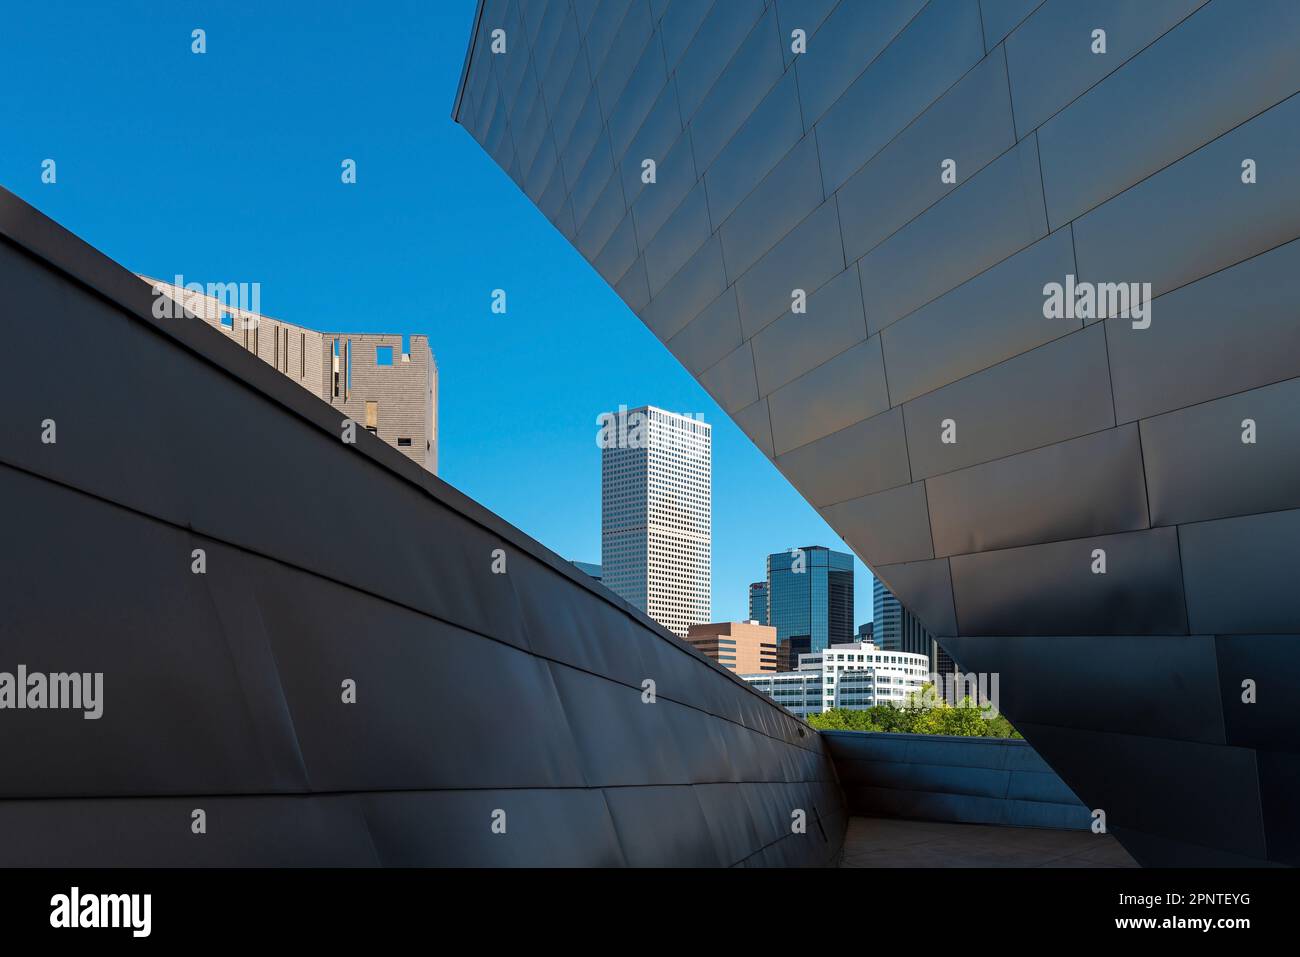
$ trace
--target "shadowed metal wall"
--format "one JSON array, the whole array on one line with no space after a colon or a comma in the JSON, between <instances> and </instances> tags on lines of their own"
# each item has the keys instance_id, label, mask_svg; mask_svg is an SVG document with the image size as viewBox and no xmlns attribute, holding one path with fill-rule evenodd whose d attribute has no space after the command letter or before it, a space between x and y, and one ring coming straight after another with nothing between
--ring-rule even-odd
<instances>
[{"instance_id":1,"label":"shadowed metal wall","mask_svg":"<svg viewBox=\"0 0 1300 957\"><path fill-rule=\"evenodd\" d=\"M0 422L0 496L8 504L0 563L0 672L103 673L102 717L86 721L81 710L0 709L0 865L745 865L827 863L838 855L846 822L842 796L821 739L803 724L533 541L360 428L354 445L343 444L340 414L195 318L153 319L151 287L0 189L0 318L10 356L8 409ZM206 813L206 834L192 833L193 810ZM807 833L791 829L796 808L807 812ZM654 680L658 701L643 704L644 680ZM356 703L342 702L347 680L355 681ZM496 550L505 555L505 574L492 573ZM195 574L195 549L204 551L206 573Z\"/></svg>"},{"instance_id":2,"label":"shadowed metal wall","mask_svg":"<svg viewBox=\"0 0 1300 957\"><path fill-rule=\"evenodd\" d=\"M1300 647L1300 217L1300 6L1291 0L1094 0L484 0L453 114L751 438L968 671L1001 672L1002 710L1136 857L1146 863L1300 862L1300 739L1295 712ZM1045 319L1045 285L1150 283L1150 327L1136 329L1130 316ZM1244 419L1258 424L1255 443L1242 443ZM1243 682L1254 681L1258 703L1243 703Z\"/></svg>"},{"instance_id":3,"label":"shadowed metal wall","mask_svg":"<svg viewBox=\"0 0 1300 957\"><path fill-rule=\"evenodd\" d=\"M1089 811L1025 741L1017 739L839 731L824 731L851 813L857 815L1014 826L1087 830L1092 821Z\"/></svg>"}]
</instances>

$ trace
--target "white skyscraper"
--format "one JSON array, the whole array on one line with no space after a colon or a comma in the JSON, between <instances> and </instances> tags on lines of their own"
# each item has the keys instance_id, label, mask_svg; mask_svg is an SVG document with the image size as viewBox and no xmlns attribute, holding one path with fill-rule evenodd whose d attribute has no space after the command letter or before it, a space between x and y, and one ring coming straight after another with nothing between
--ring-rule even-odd
<instances>
[{"instance_id":1,"label":"white skyscraper","mask_svg":"<svg viewBox=\"0 0 1300 957\"><path fill-rule=\"evenodd\" d=\"M709 622L711 611L711 426L700 419L646 406L602 415L599 443L602 450L602 566L605 585L675 634L685 639L689 625Z\"/></svg>"}]
</instances>

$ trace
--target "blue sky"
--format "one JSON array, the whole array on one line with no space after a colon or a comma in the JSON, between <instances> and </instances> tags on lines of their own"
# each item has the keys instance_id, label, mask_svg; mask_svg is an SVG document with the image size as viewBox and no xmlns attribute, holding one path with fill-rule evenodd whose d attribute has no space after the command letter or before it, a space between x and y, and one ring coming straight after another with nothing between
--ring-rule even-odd
<instances>
[{"instance_id":1,"label":"blue sky","mask_svg":"<svg viewBox=\"0 0 1300 957\"><path fill-rule=\"evenodd\" d=\"M475 7L474 0L220 4L165 0L47 1L7 8L0 48L0 183L134 272L191 280L260 282L262 312L316 329L428 335L440 369L440 476L567 558L600 561L599 457L596 416L623 403L701 414L714 426L714 618L744 618L746 585L763 577L765 554L803 544L848 549L591 268L449 116ZM856 621L871 618L869 572L857 563ZM490 313L491 289L508 291L508 315ZM357 185L339 183L344 158L357 161ZM191 54L191 30L207 30L207 54ZM41 184L41 163L56 160L58 183Z\"/></svg>"}]
</instances>

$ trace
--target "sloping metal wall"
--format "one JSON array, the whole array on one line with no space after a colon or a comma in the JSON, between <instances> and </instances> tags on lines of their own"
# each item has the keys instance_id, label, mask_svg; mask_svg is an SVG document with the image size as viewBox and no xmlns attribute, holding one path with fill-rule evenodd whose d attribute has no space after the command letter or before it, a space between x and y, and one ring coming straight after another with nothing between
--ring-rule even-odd
<instances>
[{"instance_id":1,"label":"sloping metal wall","mask_svg":"<svg viewBox=\"0 0 1300 957\"><path fill-rule=\"evenodd\" d=\"M364 431L348 446L335 411L196 319L153 319L150 287L0 189L0 320L8 356L6 416L0 417L0 498L7 504L0 561L0 672L103 673L102 717L87 721L80 710L0 710L0 865L705 865L824 864L837 857L845 828L844 800L818 735L528 538ZM195 809L206 812L206 833L194 833ZM657 701L643 702L645 680L654 680ZM206 572L195 573L194 549L205 552ZM797 809L806 812L806 832L791 827ZM355 681L355 703L344 703L343 684ZM492 572L497 549L505 555L505 574Z\"/></svg>"},{"instance_id":2,"label":"sloping metal wall","mask_svg":"<svg viewBox=\"0 0 1300 957\"><path fill-rule=\"evenodd\" d=\"M852 814L858 815L1011 826L1086 830L1092 821L1089 811L1025 740L996 738L834 731L821 732L829 745Z\"/></svg>"},{"instance_id":3,"label":"sloping metal wall","mask_svg":"<svg viewBox=\"0 0 1300 957\"><path fill-rule=\"evenodd\" d=\"M1300 862L1300 738L1293 706L1300 667L1300 213L1300 5L1291 0L527 0L484 0L454 115L826 519L968 670L1002 673L1003 710L1089 807L1102 809L1125 846L1143 863ZM1044 318L1046 284L1150 283L1151 325L1135 329L1130 318ZM1243 420L1259 424L1255 444L1241 442ZM796 289L807 293L807 314L792 311ZM1247 681L1257 682L1257 704L1241 700ZM1096 549L1107 553L1107 572L1093 573Z\"/></svg>"}]
</instances>

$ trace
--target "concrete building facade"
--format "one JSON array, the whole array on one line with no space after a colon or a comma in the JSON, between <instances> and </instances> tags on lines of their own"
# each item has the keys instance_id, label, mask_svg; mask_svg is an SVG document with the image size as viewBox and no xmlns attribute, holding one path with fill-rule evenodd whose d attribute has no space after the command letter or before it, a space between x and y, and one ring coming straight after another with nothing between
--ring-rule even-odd
<instances>
[{"instance_id":1,"label":"concrete building facade","mask_svg":"<svg viewBox=\"0 0 1300 957\"><path fill-rule=\"evenodd\" d=\"M223 288L203 292L163 280L140 276L148 284L312 394L334 406L342 416L350 419L432 473L438 474L438 368L426 336L322 332L260 314L248 308L256 304L249 296L226 295Z\"/></svg>"},{"instance_id":2,"label":"concrete building facade","mask_svg":"<svg viewBox=\"0 0 1300 957\"><path fill-rule=\"evenodd\" d=\"M776 630L753 620L744 622L719 622L691 625L688 630L687 641L700 652L717 661L724 667L736 673L755 673L774 672L778 670Z\"/></svg>"},{"instance_id":3,"label":"concrete building facade","mask_svg":"<svg viewBox=\"0 0 1300 957\"><path fill-rule=\"evenodd\" d=\"M602 580L605 585L683 639L691 625L708 622L711 611L711 426L698 418L647 406L603 415L600 435L602 490Z\"/></svg>"}]
</instances>

